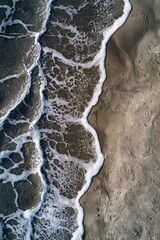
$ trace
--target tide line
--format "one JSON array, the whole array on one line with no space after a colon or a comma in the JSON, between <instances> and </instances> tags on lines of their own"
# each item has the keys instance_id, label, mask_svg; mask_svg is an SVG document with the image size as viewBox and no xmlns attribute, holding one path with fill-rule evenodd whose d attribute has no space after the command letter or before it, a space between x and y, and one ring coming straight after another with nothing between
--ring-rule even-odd
<instances>
[{"instance_id":1,"label":"tide line","mask_svg":"<svg viewBox=\"0 0 160 240\"><path fill-rule=\"evenodd\" d=\"M84 233L83 223L84 217L84 213L82 208L80 204L80 199L85 193L88 189L92 181L93 176L95 176L99 171L102 166L104 161L104 157L101 151L100 145L97 134L94 128L88 123L87 118L90 112L92 107L98 102L98 99L102 91L102 87L104 82L106 79L106 69L105 65L106 49L106 45L109 40L111 37L117 30L119 28L125 23L128 17L131 10L131 5L129 1L130 0L124 0L124 4L123 15L116 20L113 24L113 25L106 29L103 34L103 39L99 53L96 56L94 60L95 62L99 62L99 66L102 74L100 79L99 82L96 87L91 101L90 102L88 107L86 108L82 118L81 121L83 125L87 130L91 132L94 137L97 155L97 161L87 173L86 178L86 182L81 191L80 190L76 199L76 206L78 210L78 224L79 228L77 230L74 234L72 240L82 240L82 237Z\"/></svg>"}]
</instances>

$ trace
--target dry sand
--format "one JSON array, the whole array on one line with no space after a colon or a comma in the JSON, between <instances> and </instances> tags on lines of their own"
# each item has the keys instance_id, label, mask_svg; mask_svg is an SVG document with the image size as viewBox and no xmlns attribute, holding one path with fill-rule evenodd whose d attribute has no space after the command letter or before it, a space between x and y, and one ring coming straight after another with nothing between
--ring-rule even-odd
<instances>
[{"instance_id":1,"label":"dry sand","mask_svg":"<svg viewBox=\"0 0 160 240\"><path fill-rule=\"evenodd\" d=\"M104 164L98 176L95 177L90 188L81 200L85 213L85 218L84 223L86 232L84 238L86 240L131 240L135 239L152 240L160 240L160 133L160 0L132 0L133 9L125 25L113 36L108 45L107 66L108 78L104 85L104 89L98 104L94 107L88 119L98 132L103 152L106 157Z\"/></svg>"}]
</instances>

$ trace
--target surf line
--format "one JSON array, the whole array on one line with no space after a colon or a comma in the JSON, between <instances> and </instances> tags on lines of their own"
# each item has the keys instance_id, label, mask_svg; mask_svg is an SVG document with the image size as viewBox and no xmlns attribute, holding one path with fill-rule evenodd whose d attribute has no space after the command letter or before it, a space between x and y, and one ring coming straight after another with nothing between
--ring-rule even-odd
<instances>
[{"instance_id":1,"label":"surf line","mask_svg":"<svg viewBox=\"0 0 160 240\"><path fill-rule=\"evenodd\" d=\"M103 34L103 38L100 51L93 60L92 63L88 63L88 69L92 65L98 65L100 70L101 74L99 81L94 91L92 99L88 104L88 107L84 110L83 116L80 120L81 124L85 127L85 129L91 133L94 138L97 156L97 161L90 168L87 173L85 177L86 178L86 182L82 189L79 191L77 196L75 200L75 205L78 211L77 221L78 225L77 230L73 234L72 240L81 240L84 233L83 223L84 217L84 213L82 208L80 205L80 199L88 189L91 183L93 176L96 175L103 164L104 160L104 157L101 151L100 147L100 143L99 143L97 134L94 128L88 123L87 118L91 109L97 102L100 95L102 91L102 86L106 78L106 69L105 65L106 51L106 45L109 40L114 33L124 24L131 10L131 5L128 0L124 0L124 4L123 15L116 20L111 26L105 29ZM40 208L44 198L45 193L47 188L44 177L41 172L41 168L43 164L43 156L41 162L38 167L38 172L44 186L44 190L41 197L41 201L38 207L25 211L24 215L28 220L28 227L26 236L25 240L30 240L32 235L32 221L35 214ZM46 31L46 26L50 15L51 7L52 0L50 0L47 6L48 15L47 15L41 32L37 34L36 43L39 47L39 57L42 50L39 40L40 36ZM42 152L40 146L40 137L36 128L36 124L41 116L39 116L34 122L32 126L34 128L36 136L36 145L42 157ZM42 105L42 109L41 114L43 114L43 91L46 85L45 80L40 90L41 99ZM59 54L53 50L44 48L43 50L50 51L55 55ZM37 64L41 70L40 63L38 58ZM70 64L74 66L74 62L71 61ZM43 74L41 71L42 79L43 78ZM60 57L63 58L63 56Z\"/></svg>"},{"instance_id":2,"label":"surf line","mask_svg":"<svg viewBox=\"0 0 160 240\"><path fill-rule=\"evenodd\" d=\"M24 212L24 218L28 220L27 232L26 233L25 240L31 240L33 234L32 223L35 213L40 209L41 205L43 202L44 196L47 190L47 188L45 180L43 175L41 171L41 167L42 167L44 162L43 159L43 154L40 145L40 134L37 128L36 129L36 125L38 121L42 115L44 111L44 99L43 92L45 88L46 84L45 80L41 82L40 90L41 104L41 110L38 117L31 123L32 130L34 137L34 141L36 145L38 151L41 157L41 160L37 168L38 174L40 176L44 189L41 195L41 201L38 206L34 207L36 208L29 209ZM43 78L41 79L44 79L43 73L41 69L40 59L40 55L42 50L42 48L39 41L40 37L44 34L47 29L47 25L51 12L51 5L53 1L54 0L49 0L46 6L46 13L47 13L43 23L41 31L36 34L35 39L35 45L39 46L38 47L38 56L35 62L32 66L28 71L28 77L30 80L31 83L31 76L32 72L37 65L39 69L39 76Z\"/></svg>"},{"instance_id":3,"label":"surf line","mask_svg":"<svg viewBox=\"0 0 160 240\"><path fill-rule=\"evenodd\" d=\"M101 151L100 144L98 138L98 136L94 128L88 123L87 118L90 112L92 107L96 104L97 104L98 100L99 97L102 92L102 88L103 84L106 79L106 69L105 65L106 51L106 46L108 42L112 36L126 21L129 16L130 12L132 8L131 4L129 0L123 0L124 2L124 7L122 16L115 20L115 22L109 27L104 30L103 34L103 38L100 51L99 52L94 59L93 62L96 63L98 62L99 68L100 68L101 76L97 85L94 91L93 96L86 109L85 110L81 119L81 122L85 129L89 131L93 136L95 140L96 151L97 155L97 162L90 168L86 174L86 182L82 189L78 192L75 203L78 211L78 217L77 219L79 228L73 233L73 237L72 240L82 240L82 239L84 232L83 222L84 220L84 214L83 209L80 204L80 199L85 193L88 189L91 184L93 176L95 176L99 171L102 166L104 161L104 157Z\"/></svg>"}]
</instances>

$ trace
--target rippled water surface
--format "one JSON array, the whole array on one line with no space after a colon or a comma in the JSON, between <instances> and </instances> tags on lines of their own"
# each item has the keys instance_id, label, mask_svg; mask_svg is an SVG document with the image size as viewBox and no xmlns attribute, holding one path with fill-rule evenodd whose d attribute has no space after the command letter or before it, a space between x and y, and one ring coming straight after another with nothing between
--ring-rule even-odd
<instances>
[{"instance_id":1,"label":"rippled water surface","mask_svg":"<svg viewBox=\"0 0 160 240\"><path fill-rule=\"evenodd\" d=\"M88 124L86 120L86 114L91 107L94 98L96 102L99 89L97 84L105 80L104 62L105 48L102 44L104 37L104 31L115 22L115 20L123 14L124 2L120 0L59 0L55 1L45 0L0 0L0 7L0 130L0 239L7 240L13 239L17 240L30 239L45 240L49 239L60 240L80 239L83 232L81 224L83 216L82 210L79 205L79 198L87 187L92 176L96 174L103 161L96 133Z\"/></svg>"}]
</instances>

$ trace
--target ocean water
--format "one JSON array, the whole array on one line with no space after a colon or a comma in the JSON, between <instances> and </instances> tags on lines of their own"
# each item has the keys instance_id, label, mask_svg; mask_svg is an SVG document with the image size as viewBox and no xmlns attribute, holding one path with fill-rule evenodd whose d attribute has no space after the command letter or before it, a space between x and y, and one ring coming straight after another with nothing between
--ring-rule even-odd
<instances>
[{"instance_id":1,"label":"ocean water","mask_svg":"<svg viewBox=\"0 0 160 240\"><path fill-rule=\"evenodd\" d=\"M130 3L126 0L31 0L0 0L0 138L0 239L7 240L30 240L34 239L41 240L60 240L81 239L83 234L83 210L79 203L79 199L89 187L92 177L97 174L103 163L103 157L96 132L87 122L87 117L92 107L96 103L101 92L103 83L106 78L105 62L106 52L106 44L111 36L125 21L131 9Z\"/></svg>"}]
</instances>

